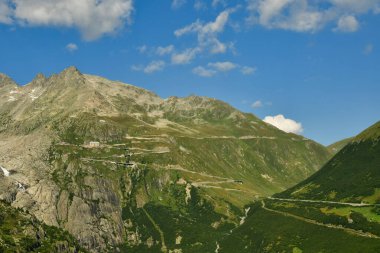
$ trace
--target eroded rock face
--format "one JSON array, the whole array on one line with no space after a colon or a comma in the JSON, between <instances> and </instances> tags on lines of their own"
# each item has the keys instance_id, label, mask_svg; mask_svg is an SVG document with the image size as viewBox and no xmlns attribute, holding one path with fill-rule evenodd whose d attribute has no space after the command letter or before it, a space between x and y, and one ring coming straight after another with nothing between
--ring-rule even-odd
<instances>
[{"instance_id":1,"label":"eroded rock face","mask_svg":"<svg viewBox=\"0 0 380 253\"><path fill-rule=\"evenodd\" d=\"M47 137L48 133L42 134L38 133L27 137L16 137L2 136L0 144L1 164L10 169L10 176L4 176L2 172L0 187L1 193L0 198L12 204L13 207L20 208L27 210L48 225L62 227L76 237L84 247L94 252L103 252L108 247L115 247L123 242L123 222L121 218L120 198L118 194L118 189L114 187L111 181L104 178L88 175L78 180L78 171L82 166L70 162L66 167L65 173L71 182L69 186L71 191L64 189L54 177L54 170L61 165L50 164L48 158L51 146L49 146L52 140ZM89 170L85 173L92 173L92 168L84 165L82 170ZM63 159L61 166L65 166L65 159Z\"/></svg>"},{"instance_id":2,"label":"eroded rock face","mask_svg":"<svg viewBox=\"0 0 380 253\"><path fill-rule=\"evenodd\" d=\"M115 246L123 242L123 222L121 218L121 213L119 199L112 189L112 185L107 180L90 177L86 177L84 181L84 190L81 197L73 196L70 198L66 192L60 195L58 213L61 218L60 223L69 232L77 236L78 240L84 244L87 248L100 250L104 250L108 246Z\"/></svg>"}]
</instances>

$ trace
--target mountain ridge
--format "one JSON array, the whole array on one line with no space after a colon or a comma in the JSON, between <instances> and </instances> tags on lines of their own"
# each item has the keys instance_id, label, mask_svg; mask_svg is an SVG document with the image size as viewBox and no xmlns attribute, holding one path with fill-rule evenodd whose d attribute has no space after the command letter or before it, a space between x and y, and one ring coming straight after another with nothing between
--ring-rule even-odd
<instances>
[{"instance_id":1,"label":"mountain ridge","mask_svg":"<svg viewBox=\"0 0 380 253\"><path fill-rule=\"evenodd\" d=\"M39 219L49 225L58 226L73 234L83 247L93 252L113 252L116 248L141 249L151 250L163 243L172 250L186 247L195 252L205 252L214 247L215 242L207 236L215 238L239 222L242 208L254 198L273 194L282 191L309 176L330 158L330 152L322 145L298 135L288 134L264 122L252 114L242 112L222 101L210 98L194 96L183 98L172 97L164 99L144 89L99 77L80 73L76 68L72 67L49 77L39 75L27 85L0 88L0 165L13 172L0 183L1 198L11 202L12 206L28 209ZM128 146L133 154L130 167L125 168L117 164L124 164L125 154L122 147ZM177 235L165 225L168 219L184 239L183 246L174 244ZM198 237L190 236L194 219L206 232ZM157 225L171 240L163 242L156 229ZM25 192L18 188L19 184L25 187ZM201 247L199 241L208 241ZM152 227L152 219L156 225Z\"/></svg>"}]
</instances>

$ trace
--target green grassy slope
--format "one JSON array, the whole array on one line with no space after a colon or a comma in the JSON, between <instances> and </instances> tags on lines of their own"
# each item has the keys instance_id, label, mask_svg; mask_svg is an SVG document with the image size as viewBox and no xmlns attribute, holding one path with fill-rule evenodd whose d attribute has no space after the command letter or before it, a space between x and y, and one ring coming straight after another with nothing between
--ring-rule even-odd
<instances>
[{"instance_id":1,"label":"green grassy slope","mask_svg":"<svg viewBox=\"0 0 380 253\"><path fill-rule=\"evenodd\" d=\"M287 252L291 253L310 252L341 253L355 253L359 252L374 253L380 251L380 239L369 238L355 235L342 230L316 225L291 217L263 209L260 203L252 205L247 217L245 223L232 232L232 234L219 241L220 247L219 252L258 252L262 253L267 252Z\"/></svg>"},{"instance_id":2,"label":"green grassy slope","mask_svg":"<svg viewBox=\"0 0 380 253\"><path fill-rule=\"evenodd\" d=\"M332 144L327 147L330 151L332 154L336 154L337 153L353 140L353 138L348 138L344 139L340 141L336 142Z\"/></svg>"},{"instance_id":3,"label":"green grassy slope","mask_svg":"<svg viewBox=\"0 0 380 253\"><path fill-rule=\"evenodd\" d=\"M276 196L287 198L291 198L314 199L353 202L357 202L380 203L380 121L357 136L354 140L331 159L322 169L306 180L294 187Z\"/></svg>"}]
</instances>

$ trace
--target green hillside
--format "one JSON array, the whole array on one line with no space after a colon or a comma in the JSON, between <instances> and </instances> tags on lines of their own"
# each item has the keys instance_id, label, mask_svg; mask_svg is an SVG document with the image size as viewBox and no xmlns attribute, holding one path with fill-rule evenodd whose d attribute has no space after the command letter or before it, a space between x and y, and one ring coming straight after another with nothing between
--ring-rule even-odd
<instances>
[{"instance_id":1,"label":"green hillside","mask_svg":"<svg viewBox=\"0 0 380 253\"><path fill-rule=\"evenodd\" d=\"M347 138L332 144L327 147L330 151L332 154L336 154L337 153L353 140L353 138Z\"/></svg>"},{"instance_id":2,"label":"green hillside","mask_svg":"<svg viewBox=\"0 0 380 253\"><path fill-rule=\"evenodd\" d=\"M315 205L300 205L292 203L266 200L249 206L249 211L244 223L223 239L219 241L219 252L288 252L292 253L313 252L340 253L358 253L356 252L374 253L380 251L379 223L364 222L364 220L361 216L353 217L354 221L351 229L344 227L349 223L340 216L327 215L319 212L321 206ZM376 235L363 233L361 229L370 227L377 226Z\"/></svg>"},{"instance_id":3,"label":"green hillside","mask_svg":"<svg viewBox=\"0 0 380 253\"><path fill-rule=\"evenodd\" d=\"M319 171L309 178L296 186L276 196L283 198L313 199L320 200L325 200L349 202L380 203L380 121L354 138L352 142L345 147Z\"/></svg>"}]
</instances>

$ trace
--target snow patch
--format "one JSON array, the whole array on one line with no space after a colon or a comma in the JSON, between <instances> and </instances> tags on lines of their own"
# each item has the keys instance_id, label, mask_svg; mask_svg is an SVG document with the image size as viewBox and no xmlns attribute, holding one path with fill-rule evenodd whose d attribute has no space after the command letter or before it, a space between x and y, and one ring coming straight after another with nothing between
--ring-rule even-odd
<instances>
[{"instance_id":1,"label":"snow patch","mask_svg":"<svg viewBox=\"0 0 380 253\"><path fill-rule=\"evenodd\" d=\"M4 176L9 177L10 176L10 172L5 168L1 166L0 167L0 168L3 172Z\"/></svg>"}]
</instances>

